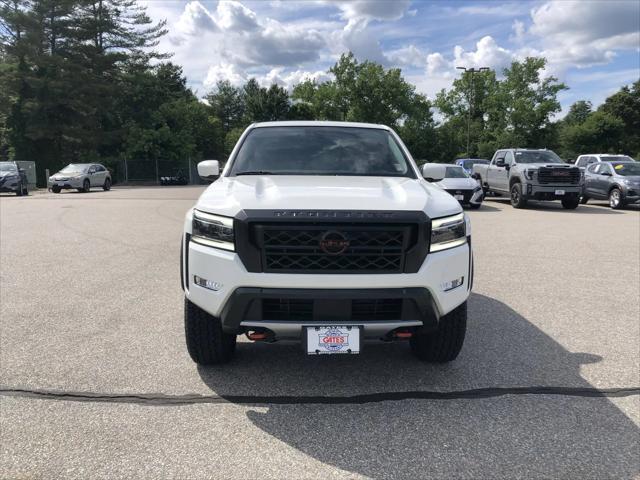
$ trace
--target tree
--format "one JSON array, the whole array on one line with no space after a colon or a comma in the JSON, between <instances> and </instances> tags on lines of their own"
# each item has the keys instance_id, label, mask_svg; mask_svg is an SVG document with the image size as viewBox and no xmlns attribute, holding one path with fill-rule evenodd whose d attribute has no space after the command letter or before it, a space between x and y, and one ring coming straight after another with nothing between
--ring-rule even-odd
<instances>
[{"instance_id":1,"label":"tree","mask_svg":"<svg viewBox=\"0 0 640 480\"><path fill-rule=\"evenodd\" d=\"M3 72L2 86L7 85L10 109L5 122L13 158L35 160L38 165L39 182L44 183L44 168L56 168L64 163L81 158L97 159L121 149L123 126L126 122L115 108L122 93L122 74L126 66L135 63L149 67L149 59L164 57L154 50L159 38L165 33L164 22L154 24L135 0L3 0L0 10L0 41L5 60L16 67Z\"/></svg>"},{"instance_id":2,"label":"tree","mask_svg":"<svg viewBox=\"0 0 640 480\"><path fill-rule=\"evenodd\" d=\"M584 122L580 124L569 125L563 132L563 149L567 152L565 156L573 158L581 153L595 152L602 153L617 153L621 151L620 146L624 136L625 130L625 123L620 119L603 111L599 110L590 114Z\"/></svg>"},{"instance_id":3,"label":"tree","mask_svg":"<svg viewBox=\"0 0 640 480\"><path fill-rule=\"evenodd\" d=\"M217 81L215 90L211 92L204 97L212 108L214 113L221 121L225 134L230 130L239 126L243 123L243 119L245 108L245 103L242 90L233 86L228 80Z\"/></svg>"},{"instance_id":4,"label":"tree","mask_svg":"<svg viewBox=\"0 0 640 480\"><path fill-rule=\"evenodd\" d=\"M540 74L547 62L542 58L528 58L521 62L515 61L504 72L504 78L500 81L492 71L475 74L472 85L469 73L464 75L461 79L455 80L452 89L440 92L437 97L436 104L442 114L448 127L446 131L447 144L456 143L457 147L448 148L449 152L456 151L468 156L490 157L497 148L514 147L555 147L558 141L558 131L551 118L561 109L556 95L567 87L554 77L541 78ZM466 124L469 106L469 98L473 98L473 108L471 112L471 139L470 152L465 152Z\"/></svg>"},{"instance_id":5,"label":"tree","mask_svg":"<svg viewBox=\"0 0 640 480\"><path fill-rule=\"evenodd\" d=\"M623 136L619 145L620 153L626 153L640 157L640 80L638 80L630 86L626 86L616 93L606 99L604 103L597 110L611 115L621 120L624 124L623 131Z\"/></svg>"},{"instance_id":6,"label":"tree","mask_svg":"<svg viewBox=\"0 0 640 480\"><path fill-rule=\"evenodd\" d=\"M562 123L565 125L579 125L583 123L588 118L592 111L592 104L590 101L580 100L571 105L568 113L564 118Z\"/></svg>"}]
</instances>

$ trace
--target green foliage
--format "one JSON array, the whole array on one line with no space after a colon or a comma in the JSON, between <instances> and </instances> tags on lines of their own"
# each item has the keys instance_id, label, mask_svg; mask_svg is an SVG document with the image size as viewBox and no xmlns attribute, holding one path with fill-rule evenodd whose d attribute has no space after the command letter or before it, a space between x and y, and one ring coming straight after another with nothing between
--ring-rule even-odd
<instances>
[{"instance_id":1,"label":"green foliage","mask_svg":"<svg viewBox=\"0 0 640 480\"><path fill-rule=\"evenodd\" d=\"M218 81L215 89L204 97L213 110L214 115L221 121L225 134L230 130L239 126L243 123L243 119L245 106L243 96L241 89L235 87L228 81Z\"/></svg>"},{"instance_id":2,"label":"green foliage","mask_svg":"<svg viewBox=\"0 0 640 480\"><path fill-rule=\"evenodd\" d=\"M624 153L640 157L640 80L636 80L630 87L626 86L616 93L605 100L598 110L613 116L621 120L624 124L622 137L618 148L620 149L619 153Z\"/></svg>"},{"instance_id":3,"label":"green foliage","mask_svg":"<svg viewBox=\"0 0 640 480\"><path fill-rule=\"evenodd\" d=\"M563 140L564 156L567 158L574 158L583 153L618 153L624 151L621 145L625 129L625 124L620 118L602 111L597 111L588 115L585 121L579 124L570 124L565 127L562 134Z\"/></svg>"}]
</instances>

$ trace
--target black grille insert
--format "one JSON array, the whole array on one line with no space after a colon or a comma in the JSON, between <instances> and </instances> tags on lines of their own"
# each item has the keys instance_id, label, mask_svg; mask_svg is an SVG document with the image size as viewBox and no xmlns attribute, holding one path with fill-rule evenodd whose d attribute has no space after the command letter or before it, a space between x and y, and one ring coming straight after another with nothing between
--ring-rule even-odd
<instances>
[{"instance_id":1,"label":"black grille insert","mask_svg":"<svg viewBox=\"0 0 640 480\"><path fill-rule=\"evenodd\" d=\"M313 300L309 299L296 299L276 298L262 299L262 312L264 320L302 321L309 321L313 319Z\"/></svg>"},{"instance_id":2,"label":"black grille insert","mask_svg":"<svg viewBox=\"0 0 640 480\"><path fill-rule=\"evenodd\" d=\"M396 320L401 318L402 308L402 298L392 298L390 299L374 299L352 300L352 320Z\"/></svg>"},{"instance_id":3,"label":"black grille insert","mask_svg":"<svg viewBox=\"0 0 640 480\"><path fill-rule=\"evenodd\" d=\"M540 167L538 171L538 182L541 184L561 184L563 185L572 184L576 185L580 183L580 176L581 176L579 168L574 167L570 168L562 167Z\"/></svg>"},{"instance_id":4,"label":"black grille insert","mask_svg":"<svg viewBox=\"0 0 640 480\"><path fill-rule=\"evenodd\" d=\"M406 253L411 243L415 226L398 224L372 225L326 225L256 224L254 228L255 240L262 253L262 263L265 272L280 273L290 272L301 273L397 273L403 271Z\"/></svg>"}]
</instances>

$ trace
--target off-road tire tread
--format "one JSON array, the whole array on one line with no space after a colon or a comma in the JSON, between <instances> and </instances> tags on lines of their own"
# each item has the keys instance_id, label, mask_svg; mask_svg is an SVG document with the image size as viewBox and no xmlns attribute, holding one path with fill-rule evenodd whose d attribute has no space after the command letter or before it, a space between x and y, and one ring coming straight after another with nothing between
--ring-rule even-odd
<instances>
[{"instance_id":1,"label":"off-road tire tread","mask_svg":"<svg viewBox=\"0 0 640 480\"><path fill-rule=\"evenodd\" d=\"M188 352L193 361L201 365L211 365L227 363L231 360L235 352L236 342L236 336L223 332L220 319L212 316L185 298L184 303L185 335Z\"/></svg>"},{"instance_id":2,"label":"off-road tire tread","mask_svg":"<svg viewBox=\"0 0 640 480\"><path fill-rule=\"evenodd\" d=\"M577 208L580 204L580 198L578 197L571 196L569 197L562 198L561 202L564 209L567 209L572 210Z\"/></svg>"},{"instance_id":3,"label":"off-road tire tread","mask_svg":"<svg viewBox=\"0 0 640 480\"><path fill-rule=\"evenodd\" d=\"M411 338L410 345L413 353L420 359L424 361L436 363L445 363L454 360L458 355L463 345L466 332L467 314L467 304L466 302L461 305L440 319L439 326L436 331L428 334L415 335Z\"/></svg>"},{"instance_id":4,"label":"off-road tire tread","mask_svg":"<svg viewBox=\"0 0 640 480\"><path fill-rule=\"evenodd\" d=\"M525 196L523 192L522 184L519 182L515 182L511 187L509 191L510 202L513 207L514 208L518 209L522 209L526 207L528 202L528 200ZM512 199L511 198L511 190L517 185L518 185L520 190L519 201L517 204L514 204Z\"/></svg>"}]
</instances>

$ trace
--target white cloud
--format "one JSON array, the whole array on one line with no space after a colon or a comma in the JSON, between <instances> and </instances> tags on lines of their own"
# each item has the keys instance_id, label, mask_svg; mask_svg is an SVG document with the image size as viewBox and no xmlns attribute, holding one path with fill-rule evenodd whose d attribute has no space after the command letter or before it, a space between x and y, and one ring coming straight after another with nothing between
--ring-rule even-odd
<instances>
[{"instance_id":1,"label":"white cloud","mask_svg":"<svg viewBox=\"0 0 640 480\"><path fill-rule=\"evenodd\" d=\"M437 53L432 53L427 56L427 73L431 76L450 77L453 66L451 62L447 61L441 53L435 52Z\"/></svg>"},{"instance_id":2,"label":"white cloud","mask_svg":"<svg viewBox=\"0 0 640 480\"><path fill-rule=\"evenodd\" d=\"M392 1L372 0L354 0L350 1L338 0L334 0L335 5L342 11L342 16L350 22L354 22L376 20L397 20L403 17L410 4L410 0L396 0Z\"/></svg>"},{"instance_id":3,"label":"white cloud","mask_svg":"<svg viewBox=\"0 0 640 480\"><path fill-rule=\"evenodd\" d=\"M237 68L235 65L224 62L222 63L209 67L205 80L202 82L205 88L210 89L214 87L218 81L224 80L228 80L232 85L239 86L243 85L247 80L247 73Z\"/></svg>"},{"instance_id":4,"label":"white cloud","mask_svg":"<svg viewBox=\"0 0 640 480\"><path fill-rule=\"evenodd\" d=\"M515 56L511 51L499 46L491 36L485 36L477 42L475 51L466 51L460 46L454 47L454 58L455 66L468 67L488 67L498 71L509 65Z\"/></svg>"},{"instance_id":5,"label":"white cloud","mask_svg":"<svg viewBox=\"0 0 640 480\"><path fill-rule=\"evenodd\" d=\"M418 67L426 67L427 63L427 56L414 45L408 45L410 46L387 52L384 54L389 63L394 65Z\"/></svg>"},{"instance_id":6,"label":"white cloud","mask_svg":"<svg viewBox=\"0 0 640 480\"><path fill-rule=\"evenodd\" d=\"M611 0L606 2L592 2L576 1L548 2L531 11L532 25L529 32L541 39L544 48L542 52L551 62L565 67L572 66L583 67L608 63L614 58L616 50L627 49L637 49L640 44L640 33L638 29L638 19L640 15L640 3L636 1L621 1Z\"/></svg>"},{"instance_id":7,"label":"white cloud","mask_svg":"<svg viewBox=\"0 0 640 480\"><path fill-rule=\"evenodd\" d=\"M259 29L259 25L257 17L254 12L237 1L229 0L220 0L217 7L216 12L219 26L225 30L236 32L251 32Z\"/></svg>"},{"instance_id":8,"label":"white cloud","mask_svg":"<svg viewBox=\"0 0 640 480\"><path fill-rule=\"evenodd\" d=\"M275 68L268 72L266 75L257 77L258 82L263 86L267 87L273 84L276 84L285 88L290 91L297 84L307 80L313 80L319 83L333 79L333 76L325 71L317 71L313 72L301 70L292 71L285 73L285 68Z\"/></svg>"},{"instance_id":9,"label":"white cloud","mask_svg":"<svg viewBox=\"0 0 640 480\"><path fill-rule=\"evenodd\" d=\"M522 43L526 32L525 24L521 20L515 19L512 25L513 35L509 39L516 43Z\"/></svg>"},{"instance_id":10,"label":"white cloud","mask_svg":"<svg viewBox=\"0 0 640 480\"><path fill-rule=\"evenodd\" d=\"M218 26L215 20L208 10L198 1L192 1L186 5L175 27L178 34L197 35L206 31L212 32L218 30Z\"/></svg>"}]
</instances>

